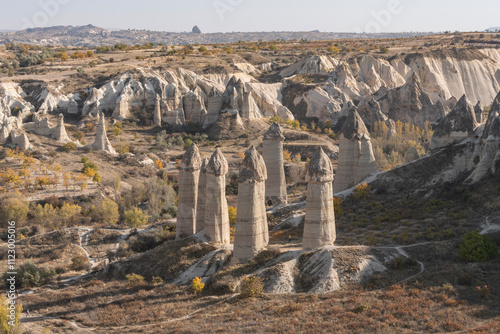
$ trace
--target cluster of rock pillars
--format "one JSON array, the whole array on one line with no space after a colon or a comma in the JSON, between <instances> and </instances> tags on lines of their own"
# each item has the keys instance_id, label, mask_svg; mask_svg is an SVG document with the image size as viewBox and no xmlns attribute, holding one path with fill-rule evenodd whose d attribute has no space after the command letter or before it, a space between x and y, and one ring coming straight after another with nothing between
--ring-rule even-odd
<instances>
[{"instance_id":1,"label":"cluster of rock pillars","mask_svg":"<svg viewBox=\"0 0 500 334\"><path fill-rule=\"evenodd\" d=\"M334 244L336 237L333 194L344 190L377 171L369 134L359 114L354 109L349 115L341 131L339 166L334 186L334 175L330 159L320 146L315 153L308 166L306 177L308 184L305 220L302 245L304 249L314 249ZM253 145L247 151L239 169L237 213L234 241L234 258L239 261L250 259L267 246L269 242L269 235L265 204L272 205L287 204L287 197L285 175L283 164L283 142L285 138L279 124L273 122L263 139L263 152L262 156ZM193 144L187 150L180 164L179 181L179 198L177 222L177 238L184 238L203 231L206 237L212 242L220 244L230 244L230 230L227 206L225 177L228 171L228 163L220 149L216 149L210 159L202 160L197 146Z\"/></svg>"}]
</instances>

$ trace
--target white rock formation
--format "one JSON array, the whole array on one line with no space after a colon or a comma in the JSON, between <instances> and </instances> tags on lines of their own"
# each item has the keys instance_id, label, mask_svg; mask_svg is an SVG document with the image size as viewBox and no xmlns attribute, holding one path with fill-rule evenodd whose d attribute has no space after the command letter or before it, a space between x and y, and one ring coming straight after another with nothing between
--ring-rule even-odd
<instances>
[{"instance_id":1,"label":"white rock formation","mask_svg":"<svg viewBox=\"0 0 500 334\"><path fill-rule=\"evenodd\" d=\"M20 119L10 115L10 109L4 105L4 107L0 102L0 144L4 143L9 137L12 131L21 127L21 121Z\"/></svg>"},{"instance_id":2,"label":"white rock formation","mask_svg":"<svg viewBox=\"0 0 500 334\"><path fill-rule=\"evenodd\" d=\"M226 195L226 175L228 171L228 163L220 149L217 148L211 158L207 166L206 179L206 194L205 217L204 226L205 234L211 242L223 244L228 244L230 241L230 232L228 210Z\"/></svg>"},{"instance_id":3,"label":"white rock formation","mask_svg":"<svg viewBox=\"0 0 500 334\"><path fill-rule=\"evenodd\" d=\"M128 101L129 97L130 92L131 93L130 89L126 89L122 95L117 99L112 117L114 118L121 119L125 119L130 118L130 106Z\"/></svg>"},{"instance_id":4,"label":"white rock formation","mask_svg":"<svg viewBox=\"0 0 500 334\"><path fill-rule=\"evenodd\" d=\"M77 114L79 113L79 109L78 102L74 99L70 101L68 105L68 113L71 114Z\"/></svg>"},{"instance_id":5,"label":"white rock formation","mask_svg":"<svg viewBox=\"0 0 500 334\"><path fill-rule=\"evenodd\" d=\"M61 143L67 143L72 141L67 134L66 129L64 123L64 118L63 114L58 114L58 122L56 126L53 126L50 124L47 116L41 116L38 114L33 114L33 122L24 123L23 126L24 130L30 132L40 135L49 137Z\"/></svg>"},{"instance_id":6,"label":"white rock formation","mask_svg":"<svg viewBox=\"0 0 500 334\"><path fill-rule=\"evenodd\" d=\"M395 121L399 121L423 127L426 121L433 124L445 115L445 111L442 105L434 104L431 100L429 96L424 90L420 79L416 74L412 74L403 86L390 90L376 101L380 104L381 111L391 119ZM361 117L366 117L363 113ZM370 123L370 119L366 120Z\"/></svg>"},{"instance_id":7,"label":"white rock formation","mask_svg":"<svg viewBox=\"0 0 500 334\"><path fill-rule=\"evenodd\" d=\"M348 114L344 124L341 130L340 138L339 159L337 171L335 176L334 187L334 194L347 189L360 182L378 171L373 152L370 136L363 121L353 105Z\"/></svg>"},{"instance_id":8,"label":"white rock formation","mask_svg":"<svg viewBox=\"0 0 500 334\"><path fill-rule=\"evenodd\" d=\"M116 151L115 151L110 142L107 136L106 129L106 125L105 118L103 113L99 113L98 118L98 123L97 127L96 136L94 142L88 146L90 148L95 151L102 151L106 152L111 155L117 155Z\"/></svg>"},{"instance_id":9,"label":"white rock formation","mask_svg":"<svg viewBox=\"0 0 500 334\"><path fill-rule=\"evenodd\" d=\"M281 129L278 123L273 123L264 136L263 141L263 158L266 165L268 178L267 178L265 186L265 197L267 205L272 205L287 204L287 194L286 179L284 170L283 149L283 142L285 138Z\"/></svg>"},{"instance_id":10,"label":"white rock formation","mask_svg":"<svg viewBox=\"0 0 500 334\"><path fill-rule=\"evenodd\" d=\"M157 126L161 126L162 117L161 104L161 97L158 95L157 94L156 100L154 112L154 124Z\"/></svg>"},{"instance_id":11,"label":"white rock formation","mask_svg":"<svg viewBox=\"0 0 500 334\"><path fill-rule=\"evenodd\" d=\"M333 189L332 185L333 175L331 161L320 147L311 160L307 172L306 179L308 186L306 204L306 211L303 236L303 249L314 249L326 246L333 245L336 238L334 209L333 196L332 197Z\"/></svg>"},{"instance_id":12,"label":"white rock formation","mask_svg":"<svg viewBox=\"0 0 500 334\"><path fill-rule=\"evenodd\" d=\"M193 235L196 233L196 220L197 216L196 212L197 206L198 191L199 175L202 162L201 161L199 150L196 144L192 144L187 150L180 164L179 171L179 183L178 208L176 230L176 237L179 239Z\"/></svg>"},{"instance_id":13,"label":"white rock formation","mask_svg":"<svg viewBox=\"0 0 500 334\"><path fill-rule=\"evenodd\" d=\"M329 120L335 123L340 116L341 107L341 103L333 98L324 90L320 87L316 87L309 90L301 96L299 96L294 99L294 104L297 105L301 102L307 104L307 111L305 116L311 118L318 118L320 122L326 122L324 121Z\"/></svg>"},{"instance_id":14,"label":"white rock formation","mask_svg":"<svg viewBox=\"0 0 500 334\"><path fill-rule=\"evenodd\" d=\"M438 149L461 141L473 133L478 126L474 110L472 106L465 95L458 101L458 102L451 112L442 119L436 127L435 131L431 140L430 147L432 149Z\"/></svg>"},{"instance_id":15,"label":"white rock formation","mask_svg":"<svg viewBox=\"0 0 500 334\"><path fill-rule=\"evenodd\" d=\"M63 114L59 114L58 118L58 122L56 127L54 130L53 135L52 135L55 140L59 142L64 143L72 142L67 133L66 130L64 123L64 116Z\"/></svg>"},{"instance_id":16,"label":"white rock formation","mask_svg":"<svg viewBox=\"0 0 500 334\"><path fill-rule=\"evenodd\" d=\"M281 77L288 77L299 74L325 74L336 67L338 63L338 61L334 59L327 56L311 56L313 57L306 58L296 63L281 71L280 74Z\"/></svg>"},{"instance_id":17,"label":"white rock formation","mask_svg":"<svg viewBox=\"0 0 500 334\"><path fill-rule=\"evenodd\" d=\"M480 150L479 158L479 162L475 167L467 181L474 183L479 181L489 173L495 173L497 163L500 159L500 92L493 102L487 121L484 126L482 137L476 145L478 150Z\"/></svg>"},{"instance_id":18,"label":"white rock formation","mask_svg":"<svg viewBox=\"0 0 500 334\"><path fill-rule=\"evenodd\" d=\"M22 131L22 132L15 133L17 132L15 131L10 132L12 144L16 146L23 150L28 150L32 149L32 146L30 142L26 133Z\"/></svg>"},{"instance_id":19,"label":"white rock formation","mask_svg":"<svg viewBox=\"0 0 500 334\"><path fill-rule=\"evenodd\" d=\"M190 92L183 96L183 108L186 122L200 124L204 124L207 113L205 108L204 103L200 95L196 92Z\"/></svg>"},{"instance_id":20,"label":"white rock formation","mask_svg":"<svg viewBox=\"0 0 500 334\"><path fill-rule=\"evenodd\" d=\"M265 182L267 178L267 172L265 163L262 157L253 146L246 153L244 160L240 169L239 179L237 213L237 220L235 229L234 250L233 257L239 261L248 260L254 256L268 245L269 239L265 202Z\"/></svg>"},{"instance_id":21,"label":"white rock formation","mask_svg":"<svg viewBox=\"0 0 500 334\"><path fill-rule=\"evenodd\" d=\"M207 175L207 167L209 162L209 158L204 158L200 170L199 178L198 191L197 205L196 216L196 233L197 233L204 229L205 219L205 213L207 193L207 185L206 181Z\"/></svg>"}]
</instances>

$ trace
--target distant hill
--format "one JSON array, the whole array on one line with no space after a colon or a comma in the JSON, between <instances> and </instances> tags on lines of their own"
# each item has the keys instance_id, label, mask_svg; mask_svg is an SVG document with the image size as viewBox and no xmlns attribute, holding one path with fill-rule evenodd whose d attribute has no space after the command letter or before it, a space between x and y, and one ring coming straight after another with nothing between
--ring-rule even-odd
<instances>
[{"instance_id":1,"label":"distant hill","mask_svg":"<svg viewBox=\"0 0 500 334\"><path fill-rule=\"evenodd\" d=\"M486 29L486 31L491 32L500 32L500 27L494 27Z\"/></svg>"},{"instance_id":2,"label":"distant hill","mask_svg":"<svg viewBox=\"0 0 500 334\"><path fill-rule=\"evenodd\" d=\"M147 42L163 43L169 45L193 44L228 43L242 41L256 41L261 40L268 41L281 39L288 40L299 40L303 39L312 40L323 40L357 38L395 38L427 35L429 33L379 33L375 34L359 33L342 33L313 31L305 32L245 32L192 34L192 32L166 32L143 30L110 30L90 25L84 26L58 26L39 28L34 28L18 31L0 33L0 45L11 42L17 42L40 45L61 45L80 46L113 45L119 43L125 43L131 45L138 43L142 45Z\"/></svg>"}]
</instances>

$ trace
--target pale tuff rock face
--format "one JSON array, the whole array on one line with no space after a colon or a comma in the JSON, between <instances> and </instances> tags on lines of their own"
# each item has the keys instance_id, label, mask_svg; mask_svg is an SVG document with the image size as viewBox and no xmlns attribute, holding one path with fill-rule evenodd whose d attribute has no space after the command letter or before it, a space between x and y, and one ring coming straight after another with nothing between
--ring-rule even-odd
<instances>
[{"instance_id":1,"label":"pale tuff rock face","mask_svg":"<svg viewBox=\"0 0 500 334\"><path fill-rule=\"evenodd\" d=\"M332 192L333 192L332 185L333 175L331 161L321 148L320 148L311 159L306 178L309 182L306 203L306 210L303 239L303 249L314 249L333 244L336 238L335 225L334 206Z\"/></svg>"},{"instance_id":2,"label":"pale tuff rock face","mask_svg":"<svg viewBox=\"0 0 500 334\"><path fill-rule=\"evenodd\" d=\"M54 132L53 137L59 142L63 143L67 143L72 141L67 134L66 129L64 123L64 118L63 114L59 114L58 119L58 123Z\"/></svg>"},{"instance_id":3,"label":"pale tuff rock face","mask_svg":"<svg viewBox=\"0 0 500 334\"><path fill-rule=\"evenodd\" d=\"M72 141L67 134L66 129L64 123L64 118L63 114L59 114L58 118L58 122L56 126L51 126L48 120L48 116L41 116L36 113L33 117L33 122L25 123L22 126L26 131L34 133L38 135L45 136L52 138L61 143L67 143Z\"/></svg>"},{"instance_id":4,"label":"pale tuff rock face","mask_svg":"<svg viewBox=\"0 0 500 334\"><path fill-rule=\"evenodd\" d=\"M305 103L307 107L306 117L313 117L318 118L321 123L329 120L335 123L340 116L342 98L341 94L337 94L336 88L330 87L324 89L320 87L318 87L309 90L300 96L296 97L293 102L296 106L300 103ZM325 91L328 88L332 93Z\"/></svg>"},{"instance_id":5,"label":"pale tuff rock face","mask_svg":"<svg viewBox=\"0 0 500 334\"><path fill-rule=\"evenodd\" d=\"M184 95L183 100L183 110L184 108L185 121L200 124L204 124L207 112L205 108L204 103L201 97L197 93L193 92L189 92L188 94Z\"/></svg>"},{"instance_id":6,"label":"pale tuff rock face","mask_svg":"<svg viewBox=\"0 0 500 334\"><path fill-rule=\"evenodd\" d=\"M267 246L269 239L266 210L265 207L265 181L267 177L266 167L263 159L253 146L247 152L244 160L240 169L240 174L238 192L237 219L234 244L234 258L239 261L250 259Z\"/></svg>"},{"instance_id":7,"label":"pale tuff rock face","mask_svg":"<svg viewBox=\"0 0 500 334\"><path fill-rule=\"evenodd\" d=\"M338 63L336 59L325 56L312 56L312 57L304 59L280 72L281 77L287 77L298 74L324 74L331 70L335 68Z\"/></svg>"},{"instance_id":8,"label":"pale tuff rock face","mask_svg":"<svg viewBox=\"0 0 500 334\"><path fill-rule=\"evenodd\" d=\"M369 133L364 122L358 112L356 107L352 104L350 109L346 120L343 125L341 129L341 133L345 139L356 140L369 139Z\"/></svg>"},{"instance_id":9,"label":"pale tuff rock face","mask_svg":"<svg viewBox=\"0 0 500 334\"><path fill-rule=\"evenodd\" d=\"M10 133L11 137L12 144L19 148L23 150L28 150L32 148L32 146L25 132L21 132L17 133L14 131Z\"/></svg>"},{"instance_id":10,"label":"pale tuff rock face","mask_svg":"<svg viewBox=\"0 0 500 334\"><path fill-rule=\"evenodd\" d=\"M483 141L486 141L492 131L494 131L495 127L493 127L495 120L500 114L500 91L499 93L494 100L492 105L491 110L486 121L486 122L482 138ZM498 136L495 133L494 136Z\"/></svg>"},{"instance_id":11,"label":"pale tuff rock face","mask_svg":"<svg viewBox=\"0 0 500 334\"><path fill-rule=\"evenodd\" d=\"M476 121L476 117L472 106L469 102L465 95L458 101L458 102L450 113L443 118L438 124L431 140L431 149L436 149L457 143L469 136L475 131L478 125Z\"/></svg>"},{"instance_id":12,"label":"pale tuff rock face","mask_svg":"<svg viewBox=\"0 0 500 334\"><path fill-rule=\"evenodd\" d=\"M199 179L198 192L197 204L196 217L196 233L197 233L204 229L205 215L206 202L207 194L206 180L207 176L207 166L209 162L209 158L204 158L202 164L200 171Z\"/></svg>"},{"instance_id":13,"label":"pale tuff rock face","mask_svg":"<svg viewBox=\"0 0 500 334\"><path fill-rule=\"evenodd\" d=\"M434 104L427 93L423 90L421 82L417 75L413 73L405 85L388 91L386 95L382 96L378 101L382 107L382 111L390 118L397 121L423 126L426 121L434 124L437 120L445 115L443 108Z\"/></svg>"},{"instance_id":14,"label":"pale tuff rock face","mask_svg":"<svg viewBox=\"0 0 500 334\"><path fill-rule=\"evenodd\" d=\"M275 206L273 205L285 204L287 203L286 180L283 163L283 142L285 138L281 128L278 123L273 123L264 136L263 147L263 158L266 165L268 176L266 183L266 204Z\"/></svg>"},{"instance_id":15,"label":"pale tuff rock face","mask_svg":"<svg viewBox=\"0 0 500 334\"><path fill-rule=\"evenodd\" d=\"M306 179L307 182L333 182L333 176L332 165L330 160L321 147L316 151L316 152L310 162L307 170Z\"/></svg>"},{"instance_id":16,"label":"pale tuff rock face","mask_svg":"<svg viewBox=\"0 0 500 334\"><path fill-rule=\"evenodd\" d=\"M68 109L68 113L71 114L77 114L79 113L79 109L78 102L76 100L72 100L69 102Z\"/></svg>"},{"instance_id":17,"label":"pale tuff rock face","mask_svg":"<svg viewBox=\"0 0 500 334\"><path fill-rule=\"evenodd\" d=\"M212 175L218 176L222 176L226 175L229 169L227 161L219 147L217 148L211 157L211 158L207 166L207 174Z\"/></svg>"},{"instance_id":18,"label":"pale tuff rock face","mask_svg":"<svg viewBox=\"0 0 500 334\"><path fill-rule=\"evenodd\" d=\"M239 182L255 182L253 181L261 182L267 180L267 171L265 163L263 158L252 145L246 153L240 169Z\"/></svg>"},{"instance_id":19,"label":"pale tuff rock face","mask_svg":"<svg viewBox=\"0 0 500 334\"><path fill-rule=\"evenodd\" d=\"M263 139L266 141L284 141L285 139L283 132L281 128L278 123L274 122L265 134Z\"/></svg>"},{"instance_id":20,"label":"pale tuff rock face","mask_svg":"<svg viewBox=\"0 0 500 334\"><path fill-rule=\"evenodd\" d=\"M198 147L194 144L188 148L180 164L179 173L179 191L178 210L176 232L177 240L188 236L194 235L196 232L197 205L198 193L199 177L201 165L201 159Z\"/></svg>"},{"instance_id":21,"label":"pale tuff rock face","mask_svg":"<svg viewBox=\"0 0 500 334\"><path fill-rule=\"evenodd\" d=\"M207 166L206 183L206 198L205 215L204 228L206 236L213 242L226 244L230 242L230 232L228 210L226 196L226 187L225 176L228 171L228 165L227 161L219 148L217 148L210 160Z\"/></svg>"},{"instance_id":22,"label":"pale tuff rock face","mask_svg":"<svg viewBox=\"0 0 500 334\"><path fill-rule=\"evenodd\" d=\"M481 159L467 180L473 183L478 182L490 172L493 173L496 171L496 165L498 160L500 160L500 118L499 114L500 110L500 92L494 101L494 102L483 131L483 135L477 146L481 145L482 146L479 157Z\"/></svg>"},{"instance_id":23,"label":"pale tuff rock face","mask_svg":"<svg viewBox=\"0 0 500 334\"><path fill-rule=\"evenodd\" d=\"M380 105L376 100L372 98L371 100L367 101L362 101L357 105L358 112L366 124L372 125L377 122L381 121L382 122L386 122L388 119L386 115L382 111Z\"/></svg>"},{"instance_id":24,"label":"pale tuff rock face","mask_svg":"<svg viewBox=\"0 0 500 334\"><path fill-rule=\"evenodd\" d=\"M115 151L110 142L107 136L105 118L103 113L99 113L98 119L98 123L96 136L93 145L92 143L89 147L96 151L103 151L109 154L113 155L117 155L116 151Z\"/></svg>"},{"instance_id":25,"label":"pale tuff rock face","mask_svg":"<svg viewBox=\"0 0 500 334\"><path fill-rule=\"evenodd\" d=\"M130 117L130 106L128 100L129 96L125 93L118 98L118 99L116 103L114 111L112 115L113 118L122 119L126 119Z\"/></svg>"},{"instance_id":26,"label":"pale tuff rock face","mask_svg":"<svg viewBox=\"0 0 500 334\"><path fill-rule=\"evenodd\" d=\"M191 171L193 170L195 171L200 170L201 166L202 166L202 162L200 154L199 149L196 144L192 144L186 151L185 154L182 159L180 165L181 170L187 170Z\"/></svg>"},{"instance_id":27,"label":"pale tuff rock face","mask_svg":"<svg viewBox=\"0 0 500 334\"><path fill-rule=\"evenodd\" d=\"M154 124L157 126L161 126L162 115L161 108L161 100L160 96L156 95L156 100L154 112Z\"/></svg>"},{"instance_id":28,"label":"pale tuff rock face","mask_svg":"<svg viewBox=\"0 0 500 334\"><path fill-rule=\"evenodd\" d=\"M334 184L334 193L340 192L362 181L372 174L378 172L368 131L363 121L357 112L356 107L352 106L341 130L341 138L339 152L339 161Z\"/></svg>"}]
</instances>

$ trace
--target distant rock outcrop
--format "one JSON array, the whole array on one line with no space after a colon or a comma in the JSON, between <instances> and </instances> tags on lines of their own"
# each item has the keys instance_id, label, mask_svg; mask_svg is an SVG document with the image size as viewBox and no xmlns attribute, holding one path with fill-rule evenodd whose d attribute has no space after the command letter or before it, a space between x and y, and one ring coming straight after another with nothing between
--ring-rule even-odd
<instances>
[{"instance_id":1,"label":"distant rock outcrop","mask_svg":"<svg viewBox=\"0 0 500 334\"><path fill-rule=\"evenodd\" d=\"M337 66L338 61L334 59L327 56L311 56L313 57L306 58L292 65L285 69L280 72L281 77L288 77L299 74L306 74L304 75L313 74L326 74Z\"/></svg>"},{"instance_id":2,"label":"distant rock outcrop","mask_svg":"<svg viewBox=\"0 0 500 334\"><path fill-rule=\"evenodd\" d=\"M378 172L373 151L370 137L367 129L356 108L352 106L341 130L340 138L339 159L337 171L334 183L334 193L340 192L362 181L372 174Z\"/></svg>"},{"instance_id":3,"label":"distant rock outcrop","mask_svg":"<svg viewBox=\"0 0 500 334\"><path fill-rule=\"evenodd\" d=\"M482 138L477 145L481 146L479 158L479 163L475 167L467 181L476 182L480 180L489 173L495 173L497 164L500 159L500 92L494 101L486 123L484 127Z\"/></svg>"},{"instance_id":4,"label":"distant rock outcrop","mask_svg":"<svg viewBox=\"0 0 500 334\"><path fill-rule=\"evenodd\" d=\"M201 34L202 32L200 28L196 25L192 28L192 33L197 34Z\"/></svg>"},{"instance_id":5,"label":"distant rock outcrop","mask_svg":"<svg viewBox=\"0 0 500 334\"><path fill-rule=\"evenodd\" d=\"M380 105L383 113L387 115L390 119L423 127L426 122L435 123L446 114L443 109L433 104L429 96L423 89L419 77L414 73L403 86L388 91L387 94L377 99Z\"/></svg>"},{"instance_id":6,"label":"distant rock outcrop","mask_svg":"<svg viewBox=\"0 0 500 334\"><path fill-rule=\"evenodd\" d=\"M430 149L435 149L447 146L461 141L473 133L478 126L474 110L472 106L465 95L458 101L458 102L450 113L445 116L437 125L430 144Z\"/></svg>"}]
</instances>

